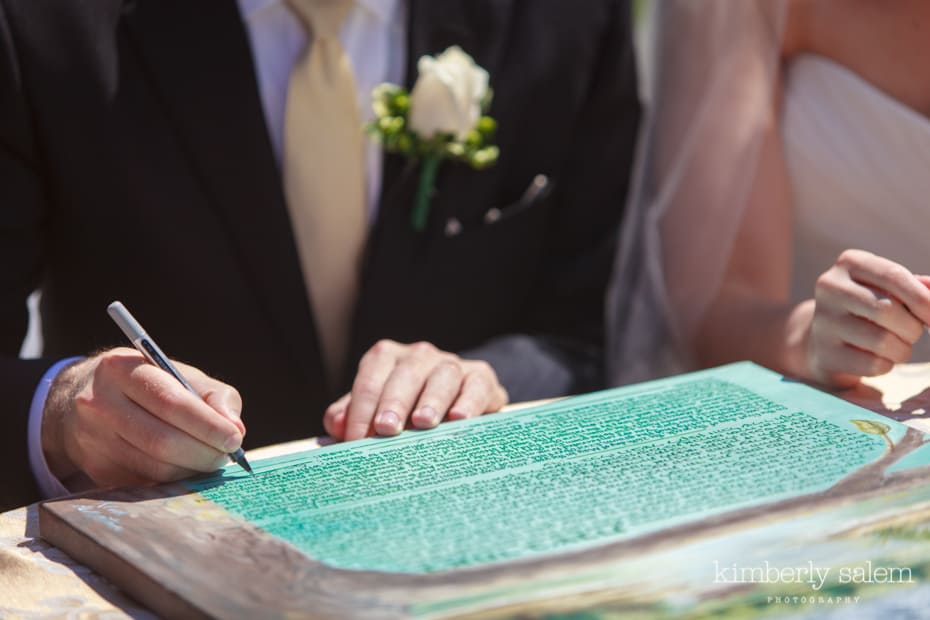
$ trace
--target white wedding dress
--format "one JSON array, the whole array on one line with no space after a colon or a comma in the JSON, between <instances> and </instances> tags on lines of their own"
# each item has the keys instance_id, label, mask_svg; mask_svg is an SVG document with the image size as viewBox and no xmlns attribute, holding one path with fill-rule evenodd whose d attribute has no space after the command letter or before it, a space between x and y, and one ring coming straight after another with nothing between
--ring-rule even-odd
<instances>
[{"instance_id":1,"label":"white wedding dress","mask_svg":"<svg viewBox=\"0 0 930 620\"><path fill-rule=\"evenodd\" d=\"M816 55L804 54L792 60L786 71L782 133L785 157L793 186L795 226L795 238L792 295L796 302L812 297L816 278L830 267L845 248L864 249L899 263L914 273L930 275L930 119L894 99L838 63ZM930 361L930 340L925 334L916 347L912 361Z\"/></svg>"}]
</instances>

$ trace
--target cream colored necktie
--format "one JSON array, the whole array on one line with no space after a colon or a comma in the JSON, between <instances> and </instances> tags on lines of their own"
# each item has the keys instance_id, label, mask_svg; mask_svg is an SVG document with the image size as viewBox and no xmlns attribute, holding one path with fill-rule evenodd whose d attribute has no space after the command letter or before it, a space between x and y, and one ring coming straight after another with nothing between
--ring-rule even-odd
<instances>
[{"instance_id":1,"label":"cream colored necktie","mask_svg":"<svg viewBox=\"0 0 930 620\"><path fill-rule=\"evenodd\" d=\"M337 383L343 371L358 283L360 258L366 234L363 136L351 63L339 40L342 23L353 4L353 0L290 0L291 6L306 25L312 40L292 70L286 107L284 142L283 173L286 196L304 277L317 325L331 384Z\"/></svg>"}]
</instances>

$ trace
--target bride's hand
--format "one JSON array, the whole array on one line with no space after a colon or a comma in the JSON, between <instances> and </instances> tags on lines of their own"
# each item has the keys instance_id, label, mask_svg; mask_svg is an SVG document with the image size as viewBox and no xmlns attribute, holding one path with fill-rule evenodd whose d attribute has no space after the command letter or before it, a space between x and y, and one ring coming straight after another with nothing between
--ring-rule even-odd
<instances>
[{"instance_id":1,"label":"bride's hand","mask_svg":"<svg viewBox=\"0 0 930 620\"><path fill-rule=\"evenodd\" d=\"M815 380L839 387L848 387L856 384L861 376L873 376L886 373L897 363L906 362L911 356L912 346L921 336L924 326L930 323L930 292L923 281L929 278L915 275L899 264L862 250L846 250L838 258L834 265L817 279L815 291L815 304L808 345L808 361L811 374Z\"/></svg>"}]
</instances>

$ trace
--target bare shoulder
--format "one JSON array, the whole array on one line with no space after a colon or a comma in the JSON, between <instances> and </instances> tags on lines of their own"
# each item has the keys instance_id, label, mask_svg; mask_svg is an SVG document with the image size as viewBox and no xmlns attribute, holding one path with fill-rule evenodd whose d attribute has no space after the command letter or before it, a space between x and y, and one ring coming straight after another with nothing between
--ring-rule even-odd
<instances>
[{"instance_id":1,"label":"bare shoulder","mask_svg":"<svg viewBox=\"0 0 930 620\"><path fill-rule=\"evenodd\" d=\"M886 93L923 114L930 115L930 79L913 79L926 73L926 58L930 56L930 3L925 0L798 0L790 0L782 54L787 58L799 53L814 53L828 58L848 68Z\"/></svg>"}]
</instances>

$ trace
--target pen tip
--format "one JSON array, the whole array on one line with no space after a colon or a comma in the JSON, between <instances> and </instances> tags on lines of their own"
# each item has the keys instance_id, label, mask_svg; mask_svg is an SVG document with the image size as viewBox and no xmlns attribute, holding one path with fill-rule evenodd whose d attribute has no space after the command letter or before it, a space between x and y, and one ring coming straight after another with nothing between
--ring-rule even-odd
<instances>
[{"instance_id":1,"label":"pen tip","mask_svg":"<svg viewBox=\"0 0 930 620\"><path fill-rule=\"evenodd\" d=\"M249 463L246 459L245 456L241 456L239 460L238 459L238 464L244 469L251 475L254 475L253 469L251 467Z\"/></svg>"},{"instance_id":2,"label":"pen tip","mask_svg":"<svg viewBox=\"0 0 930 620\"><path fill-rule=\"evenodd\" d=\"M234 453L229 454L230 459L241 467L245 470L251 475L253 475L253 471L250 465L245 456L245 454L242 448L238 448Z\"/></svg>"}]
</instances>

